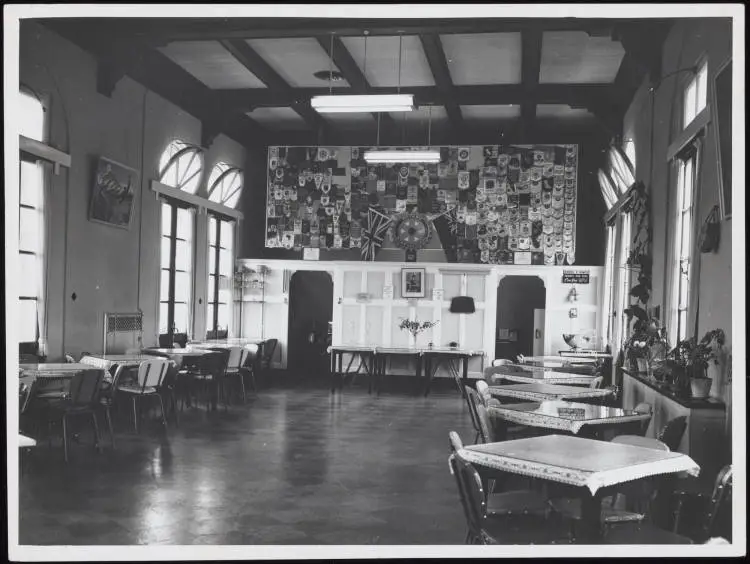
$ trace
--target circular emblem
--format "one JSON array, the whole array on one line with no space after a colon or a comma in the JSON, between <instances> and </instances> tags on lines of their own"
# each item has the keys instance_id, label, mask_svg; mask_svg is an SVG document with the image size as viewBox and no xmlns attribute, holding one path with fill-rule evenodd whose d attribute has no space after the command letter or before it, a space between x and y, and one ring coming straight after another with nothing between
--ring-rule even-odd
<instances>
[{"instance_id":1,"label":"circular emblem","mask_svg":"<svg viewBox=\"0 0 750 564\"><path fill-rule=\"evenodd\" d=\"M431 229L430 222L424 215L415 213L408 213L397 216L392 223L391 230L391 235L394 242L398 247L407 250L417 250L425 247L431 238Z\"/></svg>"}]
</instances>

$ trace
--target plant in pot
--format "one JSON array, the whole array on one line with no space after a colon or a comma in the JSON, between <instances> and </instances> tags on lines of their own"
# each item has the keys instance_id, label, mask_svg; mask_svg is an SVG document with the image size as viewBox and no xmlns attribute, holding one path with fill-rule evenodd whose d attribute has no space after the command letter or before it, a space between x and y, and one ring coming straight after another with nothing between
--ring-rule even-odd
<instances>
[{"instance_id":1,"label":"plant in pot","mask_svg":"<svg viewBox=\"0 0 750 564\"><path fill-rule=\"evenodd\" d=\"M717 349L725 344L725 335L723 329L714 329L706 333L699 342L696 337L680 341L668 354L664 362L665 369L670 375L672 385L676 392L686 395L689 390L693 398L704 399L708 397L711 389L712 381L707 375L707 369L710 362L718 365Z\"/></svg>"},{"instance_id":2,"label":"plant in pot","mask_svg":"<svg viewBox=\"0 0 750 564\"><path fill-rule=\"evenodd\" d=\"M640 372L647 373L650 364L665 348L666 341L663 328L659 324L658 319L650 316L644 308L635 304L624 310L627 316L634 319L632 331L630 335L623 344L623 350L626 358L631 368Z\"/></svg>"}]
</instances>

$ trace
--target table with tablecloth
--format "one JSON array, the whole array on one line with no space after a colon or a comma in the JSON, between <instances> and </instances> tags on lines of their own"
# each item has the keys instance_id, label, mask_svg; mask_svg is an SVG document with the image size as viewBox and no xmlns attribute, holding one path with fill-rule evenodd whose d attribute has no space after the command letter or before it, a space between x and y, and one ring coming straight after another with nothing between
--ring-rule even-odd
<instances>
[{"instance_id":1,"label":"table with tablecloth","mask_svg":"<svg viewBox=\"0 0 750 564\"><path fill-rule=\"evenodd\" d=\"M601 388L597 389L553 384L539 383L531 383L529 384L516 384L496 386L490 386L489 389L492 396L533 401L556 400L570 400L602 398L612 394L613 390L606 388Z\"/></svg>"}]
</instances>

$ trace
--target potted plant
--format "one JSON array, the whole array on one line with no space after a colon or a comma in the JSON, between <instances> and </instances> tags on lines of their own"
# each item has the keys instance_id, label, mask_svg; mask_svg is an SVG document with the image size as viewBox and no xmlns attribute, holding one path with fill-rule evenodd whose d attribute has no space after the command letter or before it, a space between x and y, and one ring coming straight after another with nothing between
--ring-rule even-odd
<instances>
[{"instance_id":1,"label":"potted plant","mask_svg":"<svg viewBox=\"0 0 750 564\"><path fill-rule=\"evenodd\" d=\"M632 369L645 373L655 356L658 356L660 350L664 348L665 339L664 332L657 319L649 315L645 309L638 305L632 305L624 312L630 317L635 319L632 332L623 345L623 351Z\"/></svg>"},{"instance_id":2,"label":"potted plant","mask_svg":"<svg viewBox=\"0 0 750 564\"><path fill-rule=\"evenodd\" d=\"M710 361L718 365L717 348L723 346L725 339L725 335L723 329L714 329L706 333L699 342L696 337L680 341L667 355L664 364L672 379L673 387L679 392L685 393L690 389L692 397L698 399L704 399L708 397L711 389L712 381L707 375L707 369Z\"/></svg>"},{"instance_id":3,"label":"potted plant","mask_svg":"<svg viewBox=\"0 0 750 564\"><path fill-rule=\"evenodd\" d=\"M399 325L399 329L408 331L411 335L411 345L415 347L417 336L422 332L437 325L438 321L428 321L420 322L417 320L413 320L402 318Z\"/></svg>"}]
</instances>

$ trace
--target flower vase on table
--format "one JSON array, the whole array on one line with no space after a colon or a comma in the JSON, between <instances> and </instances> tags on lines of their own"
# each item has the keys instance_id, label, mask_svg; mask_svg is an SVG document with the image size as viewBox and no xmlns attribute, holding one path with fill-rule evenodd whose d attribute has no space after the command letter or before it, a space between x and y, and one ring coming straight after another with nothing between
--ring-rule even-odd
<instances>
[{"instance_id":1,"label":"flower vase on table","mask_svg":"<svg viewBox=\"0 0 750 564\"><path fill-rule=\"evenodd\" d=\"M417 338L420 333L437 325L437 322L428 321L420 322L417 320L413 320L402 318L399 327L402 330L408 331L409 335L409 344L410 348L415 348L417 345Z\"/></svg>"}]
</instances>

